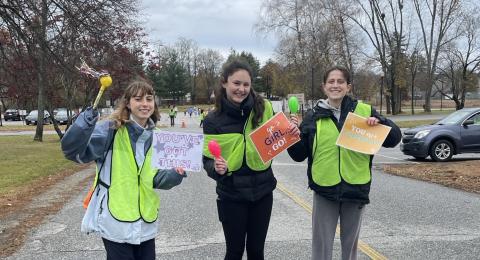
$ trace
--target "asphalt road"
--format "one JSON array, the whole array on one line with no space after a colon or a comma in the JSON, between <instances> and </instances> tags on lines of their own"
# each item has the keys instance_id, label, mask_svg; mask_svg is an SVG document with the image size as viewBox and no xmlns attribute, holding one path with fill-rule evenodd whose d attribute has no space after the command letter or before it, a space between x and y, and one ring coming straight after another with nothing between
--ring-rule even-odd
<instances>
[{"instance_id":1,"label":"asphalt road","mask_svg":"<svg viewBox=\"0 0 480 260\"><path fill-rule=\"evenodd\" d=\"M415 168L415 161L405 161L398 148L381 150L374 160L373 182L371 193L371 204L367 205L360 237L359 259L478 259L480 253L480 196L475 194L382 173L379 166L384 163L410 163ZM159 234L156 240L157 259L224 259L224 240L215 205L215 182L207 177L205 172L189 173L183 184L168 191L160 191L161 202ZM312 192L307 188L306 163L295 163L284 153L275 159L273 166L279 184L274 193L274 206L266 246L266 259L310 259L311 241L311 212ZM88 186L85 191L69 201L59 213L50 217L40 226L31 232L24 246L14 255L7 259L105 259L102 242L97 236L81 234L79 228L84 209L80 205ZM186 118L187 128L174 128L175 131L201 131L198 127L198 118ZM336 237L334 259L339 259L339 241Z\"/></svg>"}]
</instances>

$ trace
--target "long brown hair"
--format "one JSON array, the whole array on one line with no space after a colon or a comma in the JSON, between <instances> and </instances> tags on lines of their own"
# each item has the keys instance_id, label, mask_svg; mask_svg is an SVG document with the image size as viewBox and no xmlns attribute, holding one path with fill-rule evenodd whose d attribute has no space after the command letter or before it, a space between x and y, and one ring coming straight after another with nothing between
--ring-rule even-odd
<instances>
[{"instance_id":1,"label":"long brown hair","mask_svg":"<svg viewBox=\"0 0 480 260\"><path fill-rule=\"evenodd\" d=\"M215 109L217 113L222 113L222 98L226 96L226 91L222 84L228 83L228 77L232 75L239 70L243 70L247 71L250 77L252 85L250 89L250 94L254 100L253 110L254 114L252 121L253 128L257 127L263 116L263 113L265 109L264 102L263 98L254 91L253 86L253 75L251 67L247 63L242 60L236 59L224 65L219 86L217 88L215 91Z\"/></svg>"},{"instance_id":2,"label":"long brown hair","mask_svg":"<svg viewBox=\"0 0 480 260\"><path fill-rule=\"evenodd\" d=\"M153 87L149 84L143 81L135 81L130 83L126 89L123 95L120 99L117 105L115 110L110 117L115 123L115 128L117 129L124 125L125 123L129 121L131 112L127 105L129 101L132 97L139 96L151 95L156 96ZM159 119L159 114L157 105L154 101L154 112L150 117L153 121L156 124Z\"/></svg>"}]
</instances>

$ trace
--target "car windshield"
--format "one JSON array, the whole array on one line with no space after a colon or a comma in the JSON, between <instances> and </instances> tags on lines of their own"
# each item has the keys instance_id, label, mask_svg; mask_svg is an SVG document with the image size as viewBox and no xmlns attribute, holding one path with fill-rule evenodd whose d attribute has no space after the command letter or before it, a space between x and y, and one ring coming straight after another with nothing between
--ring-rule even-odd
<instances>
[{"instance_id":1,"label":"car windshield","mask_svg":"<svg viewBox=\"0 0 480 260\"><path fill-rule=\"evenodd\" d=\"M34 110L30 112L29 115L30 116L37 116L38 115L38 111L36 110Z\"/></svg>"},{"instance_id":2,"label":"car windshield","mask_svg":"<svg viewBox=\"0 0 480 260\"><path fill-rule=\"evenodd\" d=\"M465 111L459 110L449 115L436 123L434 124L439 125L453 125L458 123L462 120L469 114L472 112L470 111Z\"/></svg>"}]
</instances>

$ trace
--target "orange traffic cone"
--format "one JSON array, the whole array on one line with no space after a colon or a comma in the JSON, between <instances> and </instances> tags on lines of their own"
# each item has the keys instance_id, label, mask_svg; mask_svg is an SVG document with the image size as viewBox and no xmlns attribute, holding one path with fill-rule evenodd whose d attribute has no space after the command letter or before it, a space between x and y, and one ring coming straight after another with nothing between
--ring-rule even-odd
<instances>
[{"instance_id":1,"label":"orange traffic cone","mask_svg":"<svg viewBox=\"0 0 480 260\"><path fill-rule=\"evenodd\" d=\"M182 119L181 128L186 128L186 126L185 119Z\"/></svg>"}]
</instances>

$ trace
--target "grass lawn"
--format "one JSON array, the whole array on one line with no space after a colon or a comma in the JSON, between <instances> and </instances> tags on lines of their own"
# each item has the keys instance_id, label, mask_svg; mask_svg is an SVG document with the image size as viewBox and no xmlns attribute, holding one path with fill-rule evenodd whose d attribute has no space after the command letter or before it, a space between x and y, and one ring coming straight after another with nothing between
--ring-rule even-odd
<instances>
[{"instance_id":1,"label":"grass lawn","mask_svg":"<svg viewBox=\"0 0 480 260\"><path fill-rule=\"evenodd\" d=\"M73 162L66 160L64 157L60 147L60 142L57 135L43 135L44 142L34 142L32 136L0 136L0 159L0 196L18 187L25 186L34 181L42 178L59 174L67 171L74 172L82 167Z\"/></svg>"},{"instance_id":2,"label":"grass lawn","mask_svg":"<svg viewBox=\"0 0 480 260\"><path fill-rule=\"evenodd\" d=\"M0 131L35 131L36 129L36 125L2 125L4 126L0 126ZM45 131L50 130L54 131L54 127L51 123L51 125L45 125L43 126ZM59 127L62 131L63 132L65 130L66 126L67 125L59 125Z\"/></svg>"},{"instance_id":3,"label":"grass lawn","mask_svg":"<svg viewBox=\"0 0 480 260\"><path fill-rule=\"evenodd\" d=\"M403 121L395 122L395 124L401 128L410 128L423 125L429 125L435 123L439 121L438 119L431 119L429 120L419 120L407 121Z\"/></svg>"},{"instance_id":4,"label":"grass lawn","mask_svg":"<svg viewBox=\"0 0 480 260\"><path fill-rule=\"evenodd\" d=\"M447 115L452 113L456 111L455 109L451 108L446 108L442 110L433 110L430 112L424 112L424 110L422 109L416 109L415 111L415 115ZM410 109L402 109L403 112L397 115L412 115Z\"/></svg>"}]
</instances>

